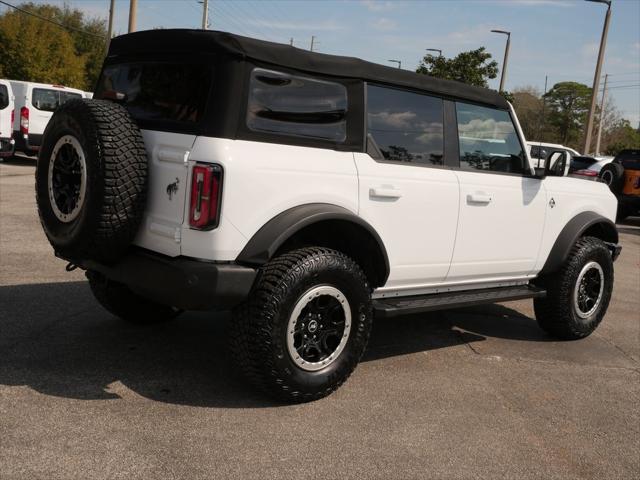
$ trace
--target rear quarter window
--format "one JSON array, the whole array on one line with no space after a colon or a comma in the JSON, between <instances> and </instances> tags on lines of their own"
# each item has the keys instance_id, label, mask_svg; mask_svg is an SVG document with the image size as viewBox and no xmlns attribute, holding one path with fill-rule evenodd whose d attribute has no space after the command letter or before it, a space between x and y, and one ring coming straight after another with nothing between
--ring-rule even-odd
<instances>
[{"instance_id":1,"label":"rear quarter window","mask_svg":"<svg viewBox=\"0 0 640 480\"><path fill-rule=\"evenodd\" d=\"M348 101L346 87L339 83L257 68L251 74L246 123L249 129L259 132L267 132L296 137L302 137L339 142L345 142L347 131L346 118Z\"/></svg>"},{"instance_id":2,"label":"rear quarter window","mask_svg":"<svg viewBox=\"0 0 640 480\"><path fill-rule=\"evenodd\" d=\"M0 85L0 110L5 108L8 107L9 103L9 95L7 87L4 85Z\"/></svg>"},{"instance_id":3,"label":"rear quarter window","mask_svg":"<svg viewBox=\"0 0 640 480\"><path fill-rule=\"evenodd\" d=\"M105 66L93 98L112 100L124 105L135 120L165 122L192 124L199 122L203 116L212 80L211 66L198 64L154 62L133 62Z\"/></svg>"},{"instance_id":4,"label":"rear quarter window","mask_svg":"<svg viewBox=\"0 0 640 480\"><path fill-rule=\"evenodd\" d=\"M51 89L39 88L34 88L32 91L32 95L31 104L37 109L42 111L53 112L57 109L58 106L73 98L82 98L82 94Z\"/></svg>"}]
</instances>

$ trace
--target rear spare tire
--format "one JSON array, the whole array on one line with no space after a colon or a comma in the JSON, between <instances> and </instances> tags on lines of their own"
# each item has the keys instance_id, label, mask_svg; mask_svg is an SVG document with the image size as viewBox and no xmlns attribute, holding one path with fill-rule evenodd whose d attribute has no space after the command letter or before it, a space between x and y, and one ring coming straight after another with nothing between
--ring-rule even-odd
<instances>
[{"instance_id":1,"label":"rear spare tire","mask_svg":"<svg viewBox=\"0 0 640 480\"><path fill-rule=\"evenodd\" d=\"M147 157L140 131L124 107L108 101L84 99L67 101L56 110L45 131L36 169L36 195L39 214L46 236L58 255L73 262L89 259L104 262L111 262L117 259L131 243L141 223L146 201L147 179Z\"/></svg>"}]
</instances>

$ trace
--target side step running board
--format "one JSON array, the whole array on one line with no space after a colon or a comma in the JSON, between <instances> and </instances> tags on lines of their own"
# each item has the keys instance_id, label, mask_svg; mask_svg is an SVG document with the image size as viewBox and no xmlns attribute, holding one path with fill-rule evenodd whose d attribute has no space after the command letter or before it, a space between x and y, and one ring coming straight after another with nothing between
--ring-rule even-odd
<instances>
[{"instance_id":1,"label":"side step running board","mask_svg":"<svg viewBox=\"0 0 640 480\"><path fill-rule=\"evenodd\" d=\"M471 290L456 292L449 292L406 297L395 297L375 299L373 304L377 317L387 318L431 311L463 307L507 301L541 297L546 296L546 290L530 285Z\"/></svg>"}]
</instances>

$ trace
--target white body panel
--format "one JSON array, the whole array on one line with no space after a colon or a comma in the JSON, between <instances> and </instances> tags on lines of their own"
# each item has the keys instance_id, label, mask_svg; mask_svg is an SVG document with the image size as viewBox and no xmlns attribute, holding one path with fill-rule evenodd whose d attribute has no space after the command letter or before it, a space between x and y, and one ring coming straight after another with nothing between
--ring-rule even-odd
<instances>
[{"instance_id":1,"label":"white body panel","mask_svg":"<svg viewBox=\"0 0 640 480\"><path fill-rule=\"evenodd\" d=\"M611 192L606 184L599 182L587 182L579 178L565 177L547 177L543 181L549 200L553 199L554 208L547 206L544 228L537 261L533 273L538 273L542 268L558 236L566 224L573 218L583 212L593 212L615 222L617 206L617 199Z\"/></svg>"},{"instance_id":2,"label":"white body panel","mask_svg":"<svg viewBox=\"0 0 640 480\"><path fill-rule=\"evenodd\" d=\"M324 203L340 206L359 216L371 225L382 239L389 258L390 273L386 284L375 291L374 296L404 295L526 283L541 270L560 232L571 219L582 212L590 211L614 221L617 201L604 184L565 177L534 178L509 174L429 167L376 161L365 153L340 152L326 149L143 131L150 162L150 185L149 202L143 226L136 240L137 245L171 256L181 255L215 261L233 261L258 230L279 214L291 208L312 203ZM223 169L221 216L218 227L208 231L190 229L188 217L191 167L197 162L219 164ZM167 187L174 183L178 186L170 200ZM517 134L522 138L522 133L516 121Z\"/></svg>"},{"instance_id":3,"label":"white body panel","mask_svg":"<svg viewBox=\"0 0 640 480\"><path fill-rule=\"evenodd\" d=\"M447 276L455 242L459 202L459 191L458 180L453 170L442 168L432 168L387 162L378 162L365 153L354 153L360 181L360 216L374 227L380 236L387 249L391 271L385 287L395 289L409 289L443 283Z\"/></svg>"},{"instance_id":4,"label":"white body panel","mask_svg":"<svg viewBox=\"0 0 640 480\"><path fill-rule=\"evenodd\" d=\"M181 237L188 187L188 162L189 154L196 137L191 135L151 131L142 131L149 161L148 194L146 214L142 225L135 241L137 245L171 256L181 255Z\"/></svg>"},{"instance_id":5,"label":"white body panel","mask_svg":"<svg viewBox=\"0 0 640 480\"><path fill-rule=\"evenodd\" d=\"M20 109L26 106L29 110L29 134L38 135L42 135L49 121L53 114L52 112L39 109L34 103L33 92L34 88L78 94L82 98L84 93L82 90L61 86L31 82L27 82L11 80L10 81L14 91L16 111L14 121L13 130L20 132Z\"/></svg>"},{"instance_id":6,"label":"white body panel","mask_svg":"<svg viewBox=\"0 0 640 480\"><path fill-rule=\"evenodd\" d=\"M10 139L12 136L12 131L11 116L14 109L14 94L10 83L5 80L0 80L0 84L6 89L8 103L3 109L0 103L0 139Z\"/></svg>"},{"instance_id":7,"label":"white body panel","mask_svg":"<svg viewBox=\"0 0 640 480\"><path fill-rule=\"evenodd\" d=\"M466 282L479 279L490 280L501 278L524 278L533 271L536 263L545 220L547 205L546 193L541 180L513 175L457 170L456 174L460 183L460 213L455 247L448 280L452 282Z\"/></svg>"},{"instance_id":8,"label":"white body panel","mask_svg":"<svg viewBox=\"0 0 640 480\"><path fill-rule=\"evenodd\" d=\"M301 205L313 203L325 203L337 205L358 214L358 179L352 153L321 149L202 137L197 137L188 155L189 165L198 162L220 164L223 169L222 207L220 224L216 229L209 231L192 230L188 223L188 202L183 201L191 185L186 162L178 170L154 159L152 164L150 194L151 202L145 218L145 230L140 232L135 244L172 256L181 255L212 260L233 261L249 240L264 224L283 211ZM170 228L175 224L169 222L179 214L168 210L166 187L175 180L176 176L180 179L180 193L183 204L180 216L181 232L170 239L170 230L160 233L151 233L149 225L159 222ZM145 141L154 133L156 137L150 150L158 150L160 139L167 145L175 145L165 132L145 132ZM185 151L189 148L185 142Z\"/></svg>"}]
</instances>

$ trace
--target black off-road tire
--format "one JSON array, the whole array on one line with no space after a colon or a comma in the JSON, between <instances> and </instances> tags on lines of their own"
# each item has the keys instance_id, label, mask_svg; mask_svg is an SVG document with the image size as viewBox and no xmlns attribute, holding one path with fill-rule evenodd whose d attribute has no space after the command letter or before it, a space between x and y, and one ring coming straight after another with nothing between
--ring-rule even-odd
<instances>
[{"instance_id":1,"label":"black off-road tire","mask_svg":"<svg viewBox=\"0 0 640 480\"><path fill-rule=\"evenodd\" d=\"M100 273L93 271L87 271L86 275L92 292L97 301L108 311L114 315L130 323L142 325L148 325L168 321L178 316L182 310L155 302L138 295L125 285L108 279Z\"/></svg>"},{"instance_id":2,"label":"black off-road tire","mask_svg":"<svg viewBox=\"0 0 640 480\"><path fill-rule=\"evenodd\" d=\"M592 237L582 237L573 247L567 260L560 270L541 279L540 283L547 289L547 297L534 299L534 309L537 321L540 327L552 336L565 340L572 340L584 338L591 334L601 322L607 310L612 292L614 278L613 263L609 250L602 240ZM581 318L574 303L574 290L578 288L577 281L581 271L590 262L595 262L602 268L604 283L599 305L587 318Z\"/></svg>"},{"instance_id":3,"label":"black off-road tire","mask_svg":"<svg viewBox=\"0 0 640 480\"><path fill-rule=\"evenodd\" d=\"M614 195L620 195L624 186L624 167L620 164L612 162L607 164L600 170L599 175L600 180L607 184Z\"/></svg>"},{"instance_id":4,"label":"black off-road tire","mask_svg":"<svg viewBox=\"0 0 640 480\"><path fill-rule=\"evenodd\" d=\"M247 302L234 310L230 337L232 352L244 375L254 386L278 400L295 403L312 401L329 395L345 382L353 371L363 355L371 332L373 316L370 288L366 277L360 267L351 259L340 252L325 248L311 247L300 249L278 256L263 267L258 281ZM349 304L351 316L351 329L344 348L326 368L310 372L299 367L287 350L287 333L289 321L295 306L311 289L318 286L334 287L343 292Z\"/></svg>"},{"instance_id":5,"label":"black off-road tire","mask_svg":"<svg viewBox=\"0 0 640 480\"><path fill-rule=\"evenodd\" d=\"M108 101L84 99L68 101L59 107L47 125L37 163L36 180L36 195L40 219L47 237L57 254L66 259L77 262L88 259L104 262L112 262L122 255L132 241L142 220L146 202L147 180L147 158L142 136L137 126L123 106ZM86 167L86 176L83 200L70 204L79 206L75 218L61 219L59 205L53 206L56 201L50 198L49 170L56 172L53 152L59 144L65 140L72 142L76 141L79 149L72 143L70 148L71 155L78 150L83 154ZM75 172L84 170L73 167Z\"/></svg>"}]
</instances>

